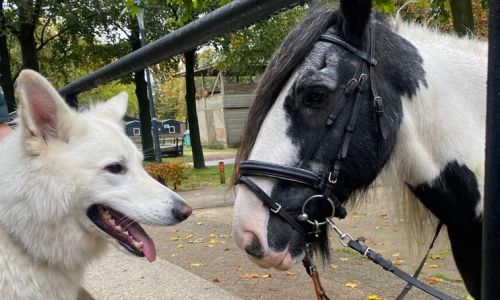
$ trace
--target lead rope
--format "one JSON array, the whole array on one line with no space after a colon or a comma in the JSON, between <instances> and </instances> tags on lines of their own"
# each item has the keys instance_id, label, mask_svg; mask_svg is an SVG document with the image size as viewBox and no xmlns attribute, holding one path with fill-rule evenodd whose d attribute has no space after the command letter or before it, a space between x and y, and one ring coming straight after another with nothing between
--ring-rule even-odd
<instances>
[{"instance_id":1,"label":"lead rope","mask_svg":"<svg viewBox=\"0 0 500 300\"><path fill-rule=\"evenodd\" d=\"M302 262L305 268L307 273L310 277L313 283L314 288L315 290L316 298L319 300L329 300L331 299L327 296L325 291L321 283L317 269L312 260L312 253L311 244L309 243L307 244L306 245L305 256Z\"/></svg>"},{"instance_id":2,"label":"lead rope","mask_svg":"<svg viewBox=\"0 0 500 300\"><path fill-rule=\"evenodd\" d=\"M343 246L351 248L369 259L376 264L381 266L385 270L390 272L407 282L407 286L402 293L403 297L409 290L413 286L436 298L446 300L455 300L455 299L418 280L416 277L421 269L419 266L419 269L414 276L410 275L393 265L391 261L384 259L382 256L353 238L350 234L342 232L333 220L327 217L326 221L339 237L338 240ZM432 247L442 226L441 222L436 230L436 234L431 244ZM420 266L423 266L422 262Z\"/></svg>"}]
</instances>

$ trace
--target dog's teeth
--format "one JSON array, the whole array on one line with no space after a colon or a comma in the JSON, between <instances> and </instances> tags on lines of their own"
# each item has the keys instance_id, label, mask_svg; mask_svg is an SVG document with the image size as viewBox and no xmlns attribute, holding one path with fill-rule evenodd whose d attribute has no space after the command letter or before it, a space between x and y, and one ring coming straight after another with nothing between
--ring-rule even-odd
<instances>
[{"instance_id":1,"label":"dog's teeth","mask_svg":"<svg viewBox=\"0 0 500 300\"><path fill-rule=\"evenodd\" d=\"M141 242L133 241L133 244L136 248L141 249L142 249L143 245L143 243Z\"/></svg>"},{"instance_id":2,"label":"dog's teeth","mask_svg":"<svg viewBox=\"0 0 500 300\"><path fill-rule=\"evenodd\" d=\"M128 237L130 235L128 231L124 231L124 232Z\"/></svg>"},{"instance_id":3,"label":"dog's teeth","mask_svg":"<svg viewBox=\"0 0 500 300\"><path fill-rule=\"evenodd\" d=\"M122 227L119 225L114 227L116 228L114 229L120 230L118 231L122 231Z\"/></svg>"}]
</instances>

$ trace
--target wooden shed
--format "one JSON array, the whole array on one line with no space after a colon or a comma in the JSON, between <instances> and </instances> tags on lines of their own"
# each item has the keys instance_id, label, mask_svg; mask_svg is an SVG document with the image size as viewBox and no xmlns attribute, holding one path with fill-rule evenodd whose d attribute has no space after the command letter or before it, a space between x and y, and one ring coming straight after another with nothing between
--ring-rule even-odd
<instances>
[{"instance_id":1,"label":"wooden shed","mask_svg":"<svg viewBox=\"0 0 500 300\"><path fill-rule=\"evenodd\" d=\"M211 92L204 95L197 100L197 112L202 143L211 146L239 146L240 138L243 128L247 118L249 109L255 98L255 93L256 83L230 83L225 77L223 72L219 72L217 76L216 82Z\"/></svg>"}]
</instances>

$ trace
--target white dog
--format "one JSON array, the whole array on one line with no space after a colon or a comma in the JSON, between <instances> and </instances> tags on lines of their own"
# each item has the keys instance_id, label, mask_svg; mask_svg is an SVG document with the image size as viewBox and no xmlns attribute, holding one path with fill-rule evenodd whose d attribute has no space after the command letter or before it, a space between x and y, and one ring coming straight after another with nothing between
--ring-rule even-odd
<instances>
[{"instance_id":1,"label":"white dog","mask_svg":"<svg viewBox=\"0 0 500 300\"><path fill-rule=\"evenodd\" d=\"M19 76L16 89L19 100L19 128L0 143L0 299L76 299L79 289L85 265L102 251L106 244L105 238L112 241L128 252L152 261L156 258L156 250L153 242L138 223L163 226L175 224L187 218L191 213L191 208L175 193L158 183L145 172L142 165L142 155L125 135L122 120L127 108L127 95L123 93L82 113L71 110L48 81L36 72L25 70Z\"/></svg>"}]
</instances>

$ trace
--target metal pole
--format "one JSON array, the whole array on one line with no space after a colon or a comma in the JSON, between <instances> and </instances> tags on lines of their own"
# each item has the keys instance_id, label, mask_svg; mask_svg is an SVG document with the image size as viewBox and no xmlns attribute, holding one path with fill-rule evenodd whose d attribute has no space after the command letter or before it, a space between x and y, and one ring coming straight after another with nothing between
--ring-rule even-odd
<instances>
[{"instance_id":1,"label":"metal pole","mask_svg":"<svg viewBox=\"0 0 500 300\"><path fill-rule=\"evenodd\" d=\"M224 34L243 28L289 7L304 3L304 0L236 0L228 4L145 46L88 75L65 86L58 91L63 95L80 93L107 82L121 78L135 71L143 69L147 66L152 65L176 55L183 53Z\"/></svg>"},{"instance_id":2,"label":"metal pole","mask_svg":"<svg viewBox=\"0 0 500 300\"><path fill-rule=\"evenodd\" d=\"M155 151L155 158L157 162L162 162L160 143L158 133L158 122L156 117L153 94L152 90L150 73L148 68L146 65L145 71L147 87L147 91L149 102L150 113L152 125L153 135L153 140ZM141 48L145 46L145 41L144 18L144 10L142 7L136 16L138 21L140 34Z\"/></svg>"},{"instance_id":3,"label":"metal pole","mask_svg":"<svg viewBox=\"0 0 500 300\"><path fill-rule=\"evenodd\" d=\"M482 290L481 299L490 300L495 300L500 299L500 189L500 71L500 0L491 0L489 7L489 53L487 94L486 141L485 182L483 224L483 244L482 267Z\"/></svg>"}]
</instances>

